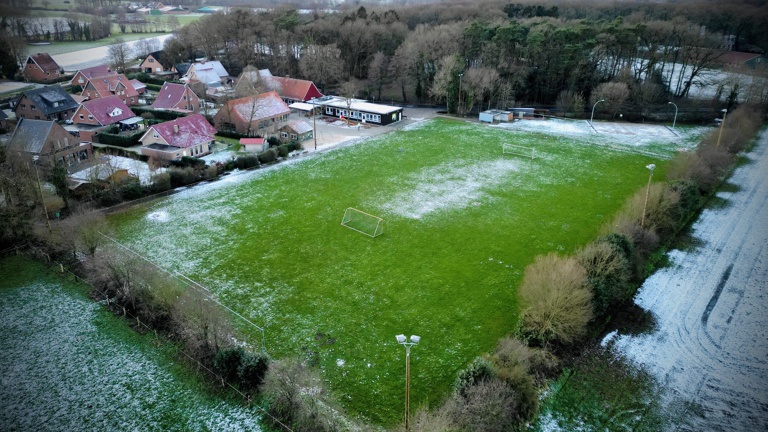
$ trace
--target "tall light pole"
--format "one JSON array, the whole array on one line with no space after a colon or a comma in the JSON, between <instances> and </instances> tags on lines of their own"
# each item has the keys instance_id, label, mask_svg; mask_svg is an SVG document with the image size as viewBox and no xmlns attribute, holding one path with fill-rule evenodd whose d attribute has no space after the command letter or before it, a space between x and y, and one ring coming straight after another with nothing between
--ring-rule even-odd
<instances>
[{"instance_id":1,"label":"tall light pole","mask_svg":"<svg viewBox=\"0 0 768 432\"><path fill-rule=\"evenodd\" d=\"M418 344L420 340L420 336L412 335L410 337L410 341L407 340L405 335L401 334L396 336L397 342L405 347L406 351L406 373L405 406L405 430L409 431L409 416L410 394L409 388L410 386L410 374L409 370L410 354L410 350L411 346Z\"/></svg>"},{"instance_id":2,"label":"tall light pole","mask_svg":"<svg viewBox=\"0 0 768 432\"><path fill-rule=\"evenodd\" d=\"M641 227L645 226L644 225L644 222L649 194L652 176L655 168L655 164L650 164L646 166L650 171L649 180L648 182L646 195L641 220Z\"/></svg>"},{"instance_id":3,"label":"tall light pole","mask_svg":"<svg viewBox=\"0 0 768 432\"><path fill-rule=\"evenodd\" d=\"M719 147L722 135L722 133L726 117L727 113L727 109L723 109L721 110L723 113L723 118L721 124L717 142L716 147Z\"/></svg>"},{"instance_id":4,"label":"tall light pole","mask_svg":"<svg viewBox=\"0 0 768 432\"><path fill-rule=\"evenodd\" d=\"M675 108L675 115L673 121L672 129L674 130L676 121L676 119L678 112L678 108L676 104L670 101L670 102L667 103L670 104L674 106Z\"/></svg>"},{"instance_id":5,"label":"tall light pole","mask_svg":"<svg viewBox=\"0 0 768 432\"><path fill-rule=\"evenodd\" d=\"M37 164L39 157L38 155L33 155L33 164L35 167L36 176L39 189L41 198L41 202L44 210L46 221L47 226L49 233L52 233L51 225L44 199L43 191L39 176Z\"/></svg>"},{"instance_id":6,"label":"tall light pole","mask_svg":"<svg viewBox=\"0 0 768 432\"><path fill-rule=\"evenodd\" d=\"M595 109L596 105L602 102L604 102L604 99L600 99L593 105L592 112L590 120L590 125L592 125Z\"/></svg>"},{"instance_id":7,"label":"tall light pole","mask_svg":"<svg viewBox=\"0 0 768 432\"><path fill-rule=\"evenodd\" d=\"M462 85L462 81L463 73L461 73L457 76L459 76L460 85L459 89L458 100L458 108L459 114L461 111L461 101Z\"/></svg>"},{"instance_id":8,"label":"tall light pole","mask_svg":"<svg viewBox=\"0 0 768 432\"><path fill-rule=\"evenodd\" d=\"M315 98L310 99L312 103L313 123L313 129L314 147L315 152L317 149L317 143L316 122L316 111Z\"/></svg>"}]
</instances>

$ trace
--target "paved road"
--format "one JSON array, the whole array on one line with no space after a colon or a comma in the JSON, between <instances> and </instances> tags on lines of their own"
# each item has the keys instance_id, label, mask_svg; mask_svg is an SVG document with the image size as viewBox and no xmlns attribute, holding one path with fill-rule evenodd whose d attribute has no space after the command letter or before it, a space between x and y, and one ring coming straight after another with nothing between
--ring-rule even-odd
<instances>
[{"instance_id":1,"label":"paved road","mask_svg":"<svg viewBox=\"0 0 768 432\"><path fill-rule=\"evenodd\" d=\"M768 154L768 131L763 131L753 152L749 154L750 162L739 168L729 181L736 191L719 193L718 197L725 201L725 207L705 211L692 229L700 244L694 251L674 251L671 255L673 265L654 274L643 286L636 301L642 307L654 313L658 323L658 330L650 335L620 338L618 344L630 357L644 364L668 386L674 397L693 402L701 407L701 416L695 416L684 429L694 431L768 431L768 282Z\"/></svg>"}]
</instances>

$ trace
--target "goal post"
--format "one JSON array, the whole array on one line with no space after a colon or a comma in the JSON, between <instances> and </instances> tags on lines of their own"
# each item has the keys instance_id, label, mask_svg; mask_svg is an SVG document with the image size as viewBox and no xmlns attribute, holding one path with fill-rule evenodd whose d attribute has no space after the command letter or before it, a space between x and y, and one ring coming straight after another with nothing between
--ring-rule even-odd
<instances>
[{"instance_id":1,"label":"goal post","mask_svg":"<svg viewBox=\"0 0 768 432\"><path fill-rule=\"evenodd\" d=\"M502 155L513 155L520 156L529 157L533 160L536 156L536 152L535 148L523 146L512 144L508 144L504 143L502 149Z\"/></svg>"},{"instance_id":2,"label":"goal post","mask_svg":"<svg viewBox=\"0 0 768 432\"><path fill-rule=\"evenodd\" d=\"M384 220L380 217L369 214L357 209L349 207L345 211L341 223L341 225L371 237L376 237L382 234L384 229Z\"/></svg>"}]
</instances>

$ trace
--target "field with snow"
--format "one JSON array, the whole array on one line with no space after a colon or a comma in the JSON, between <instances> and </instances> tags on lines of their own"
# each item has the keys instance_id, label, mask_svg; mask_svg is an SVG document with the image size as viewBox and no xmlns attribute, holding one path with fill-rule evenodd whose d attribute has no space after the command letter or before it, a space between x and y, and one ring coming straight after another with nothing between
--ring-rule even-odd
<instances>
[{"instance_id":1,"label":"field with snow","mask_svg":"<svg viewBox=\"0 0 768 432\"><path fill-rule=\"evenodd\" d=\"M669 390L669 398L694 403L693 416L681 430L700 431L747 431L768 430L768 315L766 309L768 294L768 159L768 131L764 130L754 151L748 155L748 162L739 168L730 179L728 191L719 192L717 196L725 204L705 211L692 228L698 244L691 250L677 250L670 253L671 265L650 277L643 286L635 300L638 305L652 312L657 321L657 331L643 336L619 336L615 344L632 359L648 368Z\"/></svg>"},{"instance_id":2,"label":"field with snow","mask_svg":"<svg viewBox=\"0 0 768 432\"><path fill-rule=\"evenodd\" d=\"M225 303L266 330L267 349L274 357L300 356L317 365L344 406L379 423L394 424L401 418L404 352L393 337L400 333L421 335L421 343L411 350L412 404L436 403L449 392L456 373L477 355L492 350L497 340L515 328L518 310L515 291L526 265L537 255L553 251L568 253L594 238L602 224L619 208L625 198L648 181L647 163L657 163L657 172L663 174L666 160L676 149L690 144L701 131L691 129L679 135L659 132L657 137L638 143L638 137L595 133L585 121L524 121L501 127L438 119L414 124L407 129L283 163L275 167L230 175L219 181L196 186L109 217L117 238L168 270L177 271L203 283ZM340 225L346 207L352 207L385 218L385 234L373 239ZM500 155L504 142L536 147L537 159ZM562 131L569 126L583 132ZM254 345L261 335L252 334Z\"/></svg>"},{"instance_id":3,"label":"field with snow","mask_svg":"<svg viewBox=\"0 0 768 432\"><path fill-rule=\"evenodd\" d=\"M12 257L0 261L0 400L0 429L7 431L105 431L109 430L164 431L173 430L196 431L260 431L258 413L242 406L237 401L209 393L207 385L178 365L171 345L157 346L152 336L138 334L125 325L124 319L114 316L89 299L83 286L57 277L40 264L21 257Z\"/></svg>"}]
</instances>

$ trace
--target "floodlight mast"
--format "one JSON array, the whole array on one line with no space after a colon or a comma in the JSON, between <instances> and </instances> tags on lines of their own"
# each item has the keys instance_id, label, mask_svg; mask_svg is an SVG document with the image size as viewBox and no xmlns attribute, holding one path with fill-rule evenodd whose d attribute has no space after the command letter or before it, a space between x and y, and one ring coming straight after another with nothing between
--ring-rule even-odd
<instances>
[{"instance_id":1,"label":"floodlight mast","mask_svg":"<svg viewBox=\"0 0 768 432\"><path fill-rule=\"evenodd\" d=\"M400 334L396 336L397 342L405 347L406 351L406 369L405 414L404 420L406 432L409 431L409 415L410 393L409 389L410 379L409 367L410 357L410 347L418 344L420 340L420 336L414 335L410 335L410 341L407 340L405 334Z\"/></svg>"},{"instance_id":2,"label":"floodlight mast","mask_svg":"<svg viewBox=\"0 0 768 432\"><path fill-rule=\"evenodd\" d=\"M643 227L644 225L644 221L646 212L647 204L649 196L651 181L655 167L656 167L655 164L650 164L645 167L650 170L649 180L648 183L646 194L640 226Z\"/></svg>"},{"instance_id":3,"label":"floodlight mast","mask_svg":"<svg viewBox=\"0 0 768 432\"><path fill-rule=\"evenodd\" d=\"M590 126L591 124L592 126L595 109L598 103L604 102L604 99L599 99L601 100L596 101L594 105L593 106L590 121Z\"/></svg>"},{"instance_id":4,"label":"floodlight mast","mask_svg":"<svg viewBox=\"0 0 768 432\"><path fill-rule=\"evenodd\" d=\"M676 122L676 118L678 113L678 108L676 104L670 101L669 103L668 101L668 105L673 105L675 109L675 115L673 121L672 129L674 130Z\"/></svg>"}]
</instances>

